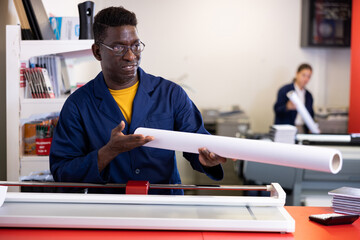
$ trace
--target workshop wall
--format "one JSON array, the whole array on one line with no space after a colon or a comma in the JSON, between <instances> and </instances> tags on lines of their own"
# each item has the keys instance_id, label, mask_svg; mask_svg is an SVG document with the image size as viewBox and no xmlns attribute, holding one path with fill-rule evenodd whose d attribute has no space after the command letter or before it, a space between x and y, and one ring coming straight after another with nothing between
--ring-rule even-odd
<instances>
[{"instance_id":1,"label":"workshop wall","mask_svg":"<svg viewBox=\"0 0 360 240\"><path fill-rule=\"evenodd\" d=\"M250 118L252 131L266 133L273 122L274 115L272 110L278 88L292 80L299 64L307 61L313 66L314 72L308 87L313 94L316 107L348 107L350 75L350 48L300 48L301 0L259 0L255 1L235 0L136 0L117 0L99 1L95 0L95 13L104 7L121 5L137 14L139 34L146 47L142 57L142 68L149 73L162 76L183 85L190 96L199 108L229 108L233 105L240 105ZM57 16L76 16L79 1L65 0L60 6L57 1L43 0L47 11ZM95 61L87 71L75 70L78 79L84 81L95 76L100 67Z\"/></svg>"}]
</instances>

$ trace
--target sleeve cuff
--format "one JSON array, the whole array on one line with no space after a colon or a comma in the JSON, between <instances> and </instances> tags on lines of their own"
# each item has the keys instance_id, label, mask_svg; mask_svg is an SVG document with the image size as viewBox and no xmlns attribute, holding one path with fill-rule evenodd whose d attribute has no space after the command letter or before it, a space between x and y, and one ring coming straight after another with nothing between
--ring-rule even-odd
<instances>
[{"instance_id":1,"label":"sleeve cuff","mask_svg":"<svg viewBox=\"0 0 360 240\"><path fill-rule=\"evenodd\" d=\"M223 179L224 175L223 169L221 165L222 164L219 164L213 167L208 167L202 166L203 170L204 168L204 173L213 180L214 180L218 181Z\"/></svg>"},{"instance_id":2,"label":"sleeve cuff","mask_svg":"<svg viewBox=\"0 0 360 240\"><path fill-rule=\"evenodd\" d=\"M183 155L190 163L193 169L198 171L204 173L210 178L217 181L222 180L224 176L223 169L221 165L222 164L217 165L213 167L206 167L202 165L201 164L199 161L199 156L198 154L188 153L184 152Z\"/></svg>"}]
</instances>

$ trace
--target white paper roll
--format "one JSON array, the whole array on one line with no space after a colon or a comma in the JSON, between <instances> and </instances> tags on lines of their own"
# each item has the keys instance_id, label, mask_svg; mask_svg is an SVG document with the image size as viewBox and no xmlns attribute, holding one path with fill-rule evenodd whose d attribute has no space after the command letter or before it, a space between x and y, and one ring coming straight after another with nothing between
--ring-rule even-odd
<instances>
[{"instance_id":1,"label":"white paper roll","mask_svg":"<svg viewBox=\"0 0 360 240\"><path fill-rule=\"evenodd\" d=\"M2 206L4 202L6 197L7 189L9 187L5 186L0 186L0 207Z\"/></svg>"},{"instance_id":2,"label":"white paper roll","mask_svg":"<svg viewBox=\"0 0 360 240\"><path fill-rule=\"evenodd\" d=\"M320 132L319 128L318 127L315 123L311 116L304 105L299 98L295 91L291 91L287 93L287 96L295 106L298 112L301 116L307 126L312 133L319 134Z\"/></svg>"},{"instance_id":3,"label":"white paper roll","mask_svg":"<svg viewBox=\"0 0 360 240\"><path fill-rule=\"evenodd\" d=\"M309 146L254 140L220 136L182 132L145 128L137 128L134 134L142 134L145 136L153 136L155 139L143 146L150 147L185 152L194 153L198 153L198 148L205 147L210 151L223 157L271 164L326 172L330 172L334 174L338 173L342 167L342 157L340 151L330 148Z\"/></svg>"},{"instance_id":4,"label":"white paper roll","mask_svg":"<svg viewBox=\"0 0 360 240\"><path fill-rule=\"evenodd\" d=\"M348 135L342 134L343 135L327 134L297 134L296 136L296 140L300 141L304 141L323 142L335 143L337 142L346 143L350 143L351 141L351 136L347 134Z\"/></svg>"}]
</instances>

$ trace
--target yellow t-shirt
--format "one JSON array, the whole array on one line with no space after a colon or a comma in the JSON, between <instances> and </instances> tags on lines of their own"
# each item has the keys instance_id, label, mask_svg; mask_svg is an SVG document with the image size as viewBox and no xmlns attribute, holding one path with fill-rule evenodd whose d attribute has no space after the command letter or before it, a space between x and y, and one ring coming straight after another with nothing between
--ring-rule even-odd
<instances>
[{"instance_id":1,"label":"yellow t-shirt","mask_svg":"<svg viewBox=\"0 0 360 240\"><path fill-rule=\"evenodd\" d=\"M132 123L131 122L132 111L133 101L135 97L138 88L139 82L137 82L137 83L130 87L125 89L117 90L109 89L109 90L111 94L114 98L123 114L128 124Z\"/></svg>"}]
</instances>

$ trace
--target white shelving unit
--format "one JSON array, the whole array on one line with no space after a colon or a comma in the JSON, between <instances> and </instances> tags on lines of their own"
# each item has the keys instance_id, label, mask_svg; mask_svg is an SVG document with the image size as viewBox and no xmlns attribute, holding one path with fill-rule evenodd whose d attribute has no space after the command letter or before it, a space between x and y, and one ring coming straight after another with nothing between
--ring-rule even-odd
<instances>
[{"instance_id":1,"label":"white shelving unit","mask_svg":"<svg viewBox=\"0 0 360 240\"><path fill-rule=\"evenodd\" d=\"M30 117L31 115L44 113L51 112L56 112L60 111L62 106L67 98L63 97L65 98L45 99L21 99L20 102L20 119L25 119Z\"/></svg>"},{"instance_id":2,"label":"white shelving unit","mask_svg":"<svg viewBox=\"0 0 360 240\"><path fill-rule=\"evenodd\" d=\"M31 57L52 54L59 54L67 58L77 58L92 55L91 48L94 40L59 40L21 41L20 26L6 26L6 119L7 153L7 181L18 181L20 176L28 175L32 171L42 170L49 168L49 160L47 156L24 156L22 146L21 120L28 118L32 115L37 114L47 113L60 111L66 98L48 99L24 99L24 89L20 87L20 62L29 60ZM18 188L12 188L12 190L17 192Z\"/></svg>"}]
</instances>

